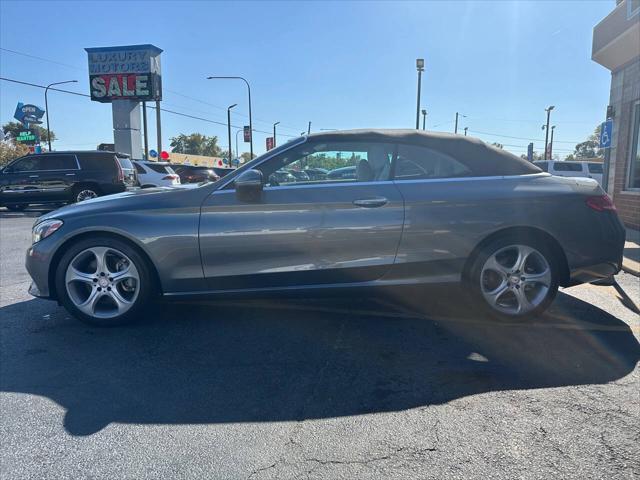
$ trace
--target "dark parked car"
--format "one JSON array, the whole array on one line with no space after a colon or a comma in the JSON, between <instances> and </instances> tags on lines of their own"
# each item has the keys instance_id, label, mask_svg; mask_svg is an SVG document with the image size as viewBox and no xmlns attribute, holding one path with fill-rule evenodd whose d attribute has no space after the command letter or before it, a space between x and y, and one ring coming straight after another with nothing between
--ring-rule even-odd
<instances>
[{"instance_id":1,"label":"dark parked car","mask_svg":"<svg viewBox=\"0 0 640 480\"><path fill-rule=\"evenodd\" d=\"M311 168L306 168L304 171L312 181L325 180L329 171L326 169L309 167Z\"/></svg>"},{"instance_id":2,"label":"dark parked car","mask_svg":"<svg viewBox=\"0 0 640 480\"><path fill-rule=\"evenodd\" d=\"M221 178L225 176L230 173L234 172L237 169L232 168L218 167L212 167L212 170Z\"/></svg>"},{"instance_id":3,"label":"dark parked car","mask_svg":"<svg viewBox=\"0 0 640 480\"><path fill-rule=\"evenodd\" d=\"M611 276L620 270L625 232L612 203L594 179L551 176L525 160L469 137L409 130L360 130L311 134L275 148L217 182L171 188L141 190L72 205L42 216L33 227L33 244L27 251L26 267L34 281L29 289L33 295L57 300L82 321L108 326L137 319L153 297L176 298L331 291L433 284L462 284L476 310L515 320L543 312L553 300L559 286L568 286ZM314 165L335 164L335 158L352 158L356 178L329 178L322 182L277 184L271 180L274 172L296 169L313 159Z\"/></svg>"},{"instance_id":4,"label":"dark parked car","mask_svg":"<svg viewBox=\"0 0 640 480\"><path fill-rule=\"evenodd\" d=\"M300 182L306 182L310 181L310 177L309 176L305 171L293 170L287 170L287 172L291 174L295 179L295 181Z\"/></svg>"},{"instance_id":5,"label":"dark parked car","mask_svg":"<svg viewBox=\"0 0 640 480\"><path fill-rule=\"evenodd\" d=\"M270 174L269 179L270 183L277 185L296 182L296 177L290 172L286 170L278 170Z\"/></svg>"},{"instance_id":6,"label":"dark parked car","mask_svg":"<svg viewBox=\"0 0 640 480\"><path fill-rule=\"evenodd\" d=\"M135 187L137 182L135 170L128 156L104 151L70 151L32 154L19 158L7 165L0 173L0 204L12 210L21 210L32 204L40 204L78 202L104 195L122 192Z\"/></svg>"},{"instance_id":7,"label":"dark parked car","mask_svg":"<svg viewBox=\"0 0 640 480\"><path fill-rule=\"evenodd\" d=\"M356 166L346 166L348 167L343 167L332 170L327 173L326 178L334 180L341 179L356 179Z\"/></svg>"},{"instance_id":8,"label":"dark parked car","mask_svg":"<svg viewBox=\"0 0 640 480\"><path fill-rule=\"evenodd\" d=\"M211 167L177 164L172 164L171 166L174 172L180 176L181 183L199 183L205 181L215 181L220 178Z\"/></svg>"}]
</instances>

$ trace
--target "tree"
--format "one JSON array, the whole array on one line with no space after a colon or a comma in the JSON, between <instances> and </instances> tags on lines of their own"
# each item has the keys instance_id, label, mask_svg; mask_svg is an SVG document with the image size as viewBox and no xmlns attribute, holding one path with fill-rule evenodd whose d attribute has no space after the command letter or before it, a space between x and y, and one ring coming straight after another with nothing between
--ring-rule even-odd
<instances>
[{"instance_id":1,"label":"tree","mask_svg":"<svg viewBox=\"0 0 640 480\"><path fill-rule=\"evenodd\" d=\"M20 132L27 130L21 123L17 122L10 121L3 125L2 128L4 134L9 136L13 139L17 138ZM45 145L47 142L47 132L46 128L41 127L38 125L31 125L30 129L38 134L40 139L41 144ZM52 142L56 140L55 132L51 131L50 134L51 140Z\"/></svg>"},{"instance_id":2,"label":"tree","mask_svg":"<svg viewBox=\"0 0 640 480\"><path fill-rule=\"evenodd\" d=\"M171 138L170 146L175 153L181 153L217 157L221 157L221 150L218 144L218 136L208 136L198 133L193 133L189 135L183 134L182 133L177 136Z\"/></svg>"},{"instance_id":3,"label":"tree","mask_svg":"<svg viewBox=\"0 0 640 480\"><path fill-rule=\"evenodd\" d=\"M243 159L245 163L251 160L252 159L258 157L254 153L252 158L251 155L249 152L245 152L240 155L242 159Z\"/></svg>"},{"instance_id":4,"label":"tree","mask_svg":"<svg viewBox=\"0 0 640 480\"><path fill-rule=\"evenodd\" d=\"M0 167L3 167L7 164L14 159L25 155L29 153L29 149L24 145L20 144L16 144L12 141L0 141Z\"/></svg>"},{"instance_id":5,"label":"tree","mask_svg":"<svg viewBox=\"0 0 640 480\"><path fill-rule=\"evenodd\" d=\"M566 160L571 160L583 158L596 158L604 156L604 149L599 148L600 130L600 124L595 129L593 134L590 135L586 141L577 144L573 154L567 156Z\"/></svg>"}]
</instances>

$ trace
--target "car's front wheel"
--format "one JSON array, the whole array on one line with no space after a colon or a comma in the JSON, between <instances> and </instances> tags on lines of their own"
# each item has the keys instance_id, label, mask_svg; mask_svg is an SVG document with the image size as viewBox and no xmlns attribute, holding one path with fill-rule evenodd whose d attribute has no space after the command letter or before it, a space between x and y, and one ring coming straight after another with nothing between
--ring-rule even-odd
<instances>
[{"instance_id":1,"label":"car's front wheel","mask_svg":"<svg viewBox=\"0 0 640 480\"><path fill-rule=\"evenodd\" d=\"M67 310L77 318L92 325L105 326L123 325L137 319L143 314L149 302L152 291L152 278L146 261L135 248L123 241L108 237L95 237L81 240L70 247L59 262L56 272L56 291L61 302Z\"/></svg>"},{"instance_id":2,"label":"car's front wheel","mask_svg":"<svg viewBox=\"0 0 640 480\"><path fill-rule=\"evenodd\" d=\"M480 251L474 260L469 281L476 298L491 315L505 319L519 319L538 315L546 309L556 296L559 284L558 263L551 249L542 241L512 237L497 238Z\"/></svg>"}]
</instances>

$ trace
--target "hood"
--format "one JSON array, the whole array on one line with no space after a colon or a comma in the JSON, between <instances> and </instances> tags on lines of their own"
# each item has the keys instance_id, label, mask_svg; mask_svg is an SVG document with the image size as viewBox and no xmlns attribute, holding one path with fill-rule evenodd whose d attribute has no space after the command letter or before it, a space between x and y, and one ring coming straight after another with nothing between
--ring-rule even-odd
<instances>
[{"instance_id":1,"label":"hood","mask_svg":"<svg viewBox=\"0 0 640 480\"><path fill-rule=\"evenodd\" d=\"M177 186L140 189L99 197L81 202L67 205L37 218L36 223L52 218L65 219L65 218L99 214L103 212L155 209L176 207L181 205L188 206L198 205L213 189L209 188L212 184L201 186L197 184L186 184Z\"/></svg>"}]
</instances>

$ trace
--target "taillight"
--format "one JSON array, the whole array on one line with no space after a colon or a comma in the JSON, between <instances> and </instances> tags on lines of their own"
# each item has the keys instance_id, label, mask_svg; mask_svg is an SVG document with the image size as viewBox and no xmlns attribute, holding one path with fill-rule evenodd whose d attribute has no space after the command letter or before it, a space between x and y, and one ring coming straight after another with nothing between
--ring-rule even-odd
<instances>
[{"instance_id":1,"label":"taillight","mask_svg":"<svg viewBox=\"0 0 640 480\"><path fill-rule=\"evenodd\" d=\"M180 177L177 175L170 174L163 177L163 180L169 180L173 181L178 179Z\"/></svg>"},{"instance_id":2,"label":"taillight","mask_svg":"<svg viewBox=\"0 0 640 480\"><path fill-rule=\"evenodd\" d=\"M603 211L616 211L616 208L611 198L607 194L603 194L605 195L588 197L585 201L586 203L591 209L602 212Z\"/></svg>"},{"instance_id":3,"label":"taillight","mask_svg":"<svg viewBox=\"0 0 640 480\"><path fill-rule=\"evenodd\" d=\"M116 160L116 162L118 169L118 174L117 181L120 182L124 182L125 179L124 172L118 160Z\"/></svg>"}]
</instances>

